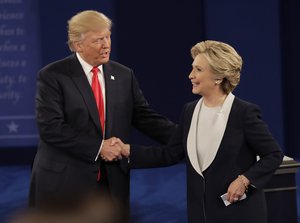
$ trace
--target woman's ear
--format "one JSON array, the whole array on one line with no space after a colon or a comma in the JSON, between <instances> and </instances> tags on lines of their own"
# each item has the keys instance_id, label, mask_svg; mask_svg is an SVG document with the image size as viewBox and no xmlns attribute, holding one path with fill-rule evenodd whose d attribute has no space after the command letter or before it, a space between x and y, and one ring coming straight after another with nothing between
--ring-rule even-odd
<instances>
[{"instance_id":1,"label":"woman's ear","mask_svg":"<svg viewBox=\"0 0 300 223\"><path fill-rule=\"evenodd\" d=\"M215 84L217 85L221 83L222 83L223 79L216 79Z\"/></svg>"}]
</instances>

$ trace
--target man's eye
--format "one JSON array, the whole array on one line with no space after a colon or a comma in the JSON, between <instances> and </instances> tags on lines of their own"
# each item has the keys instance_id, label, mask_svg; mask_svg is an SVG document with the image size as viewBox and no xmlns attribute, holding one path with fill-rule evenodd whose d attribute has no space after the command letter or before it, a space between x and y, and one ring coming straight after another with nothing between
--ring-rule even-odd
<instances>
[{"instance_id":1,"label":"man's eye","mask_svg":"<svg viewBox=\"0 0 300 223\"><path fill-rule=\"evenodd\" d=\"M95 44L100 44L101 43L101 39L96 39L96 40L92 42Z\"/></svg>"}]
</instances>

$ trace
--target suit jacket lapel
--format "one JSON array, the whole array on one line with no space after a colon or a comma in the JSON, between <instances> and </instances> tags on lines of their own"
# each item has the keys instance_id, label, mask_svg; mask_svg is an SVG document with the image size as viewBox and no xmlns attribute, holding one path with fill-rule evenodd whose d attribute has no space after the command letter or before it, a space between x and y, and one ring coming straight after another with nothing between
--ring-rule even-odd
<instances>
[{"instance_id":1,"label":"suit jacket lapel","mask_svg":"<svg viewBox=\"0 0 300 223\"><path fill-rule=\"evenodd\" d=\"M194 105L190 106L189 111L184 118L187 120L186 123L189 123L189 128L186 127L184 132L186 137L187 152L188 158L191 164L196 171L202 176L202 172L206 170L213 161L221 146L227 127L226 127L229 120L229 116L231 112L231 108L234 100L234 95L230 93L227 97L220 111L217 115L215 126L212 126L211 130L214 134L215 138L211 145L210 152L211 153L207 153L207 156L202 165L203 169L201 170L197 156L197 149L196 138L200 138L201 141L201 136L197 134L197 125L196 120L192 121L194 117L194 115L197 120L198 113L202 102L202 98Z\"/></svg>"},{"instance_id":2,"label":"suit jacket lapel","mask_svg":"<svg viewBox=\"0 0 300 223\"><path fill-rule=\"evenodd\" d=\"M110 134L109 134L112 130L113 122L114 112L112 102L113 104L113 97L114 97L113 93L113 89L115 85L114 83L115 81L115 76L113 72L113 69L110 62L107 62L109 63L103 65L103 69L105 82L106 89L105 87L106 105L106 122L105 135L109 137L110 137Z\"/></svg>"},{"instance_id":3,"label":"suit jacket lapel","mask_svg":"<svg viewBox=\"0 0 300 223\"><path fill-rule=\"evenodd\" d=\"M98 130L98 131L102 133L98 111L94 96L91 87L79 62L75 54L71 60L70 67L70 74L71 78L77 87L81 94L86 104L92 119L96 126Z\"/></svg>"},{"instance_id":4,"label":"suit jacket lapel","mask_svg":"<svg viewBox=\"0 0 300 223\"><path fill-rule=\"evenodd\" d=\"M119 87L121 83L119 82L120 80L118 75L120 74L114 72L116 72L116 71L111 62L109 62L105 64L104 63L103 68L104 75L106 90L106 125L105 134L106 138L112 137L113 131L114 119L113 119L115 111L114 106L115 101L114 99L119 95L116 95L116 89ZM123 158L123 159L119 161L120 168L122 169L125 174L127 174L129 170L128 167L128 160L127 158Z\"/></svg>"}]
</instances>

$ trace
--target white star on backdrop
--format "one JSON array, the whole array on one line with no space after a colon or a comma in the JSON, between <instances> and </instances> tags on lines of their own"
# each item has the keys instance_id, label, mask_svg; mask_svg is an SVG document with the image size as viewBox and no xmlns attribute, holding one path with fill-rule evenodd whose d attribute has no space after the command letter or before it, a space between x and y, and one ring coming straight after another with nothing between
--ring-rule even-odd
<instances>
[{"instance_id":1,"label":"white star on backdrop","mask_svg":"<svg viewBox=\"0 0 300 223\"><path fill-rule=\"evenodd\" d=\"M18 131L19 125L18 125L13 121L12 121L7 125L9 133L17 133Z\"/></svg>"}]
</instances>

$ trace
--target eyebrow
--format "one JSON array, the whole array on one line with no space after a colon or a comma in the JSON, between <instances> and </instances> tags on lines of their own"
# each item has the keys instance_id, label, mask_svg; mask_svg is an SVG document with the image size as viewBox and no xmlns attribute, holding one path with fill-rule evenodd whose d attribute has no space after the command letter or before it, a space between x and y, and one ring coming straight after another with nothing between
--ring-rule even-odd
<instances>
[{"instance_id":1,"label":"eyebrow","mask_svg":"<svg viewBox=\"0 0 300 223\"><path fill-rule=\"evenodd\" d=\"M203 68L203 66L196 64L192 63L192 67L196 67Z\"/></svg>"}]
</instances>

